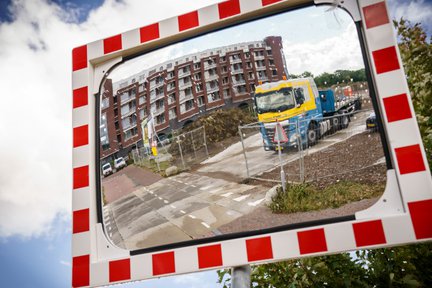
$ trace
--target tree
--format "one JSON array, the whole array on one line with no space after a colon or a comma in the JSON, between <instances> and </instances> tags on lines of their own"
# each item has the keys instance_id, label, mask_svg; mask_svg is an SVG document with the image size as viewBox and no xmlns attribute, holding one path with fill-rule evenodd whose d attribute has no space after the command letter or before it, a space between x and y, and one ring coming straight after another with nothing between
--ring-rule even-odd
<instances>
[{"instance_id":1,"label":"tree","mask_svg":"<svg viewBox=\"0 0 432 288\"><path fill-rule=\"evenodd\" d=\"M432 52L431 37L428 42L426 34L419 23L412 25L409 21L402 19L398 21L394 21L394 24L397 29L399 40L399 48L409 87L420 130L430 166L432 165L432 75Z\"/></svg>"}]
</instances>

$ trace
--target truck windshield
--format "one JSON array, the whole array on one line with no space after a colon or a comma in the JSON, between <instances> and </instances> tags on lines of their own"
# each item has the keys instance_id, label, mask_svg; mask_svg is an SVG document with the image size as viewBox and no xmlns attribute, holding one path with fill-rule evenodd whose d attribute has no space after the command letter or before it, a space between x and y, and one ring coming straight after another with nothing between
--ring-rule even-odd
<instances>
[{"instance_id":1,"label":"truck windshield","mask_svg":"<svg viewBox=\"0 0 432 288\"><path fill-rule=\"evenodd\" d=\"M287 110L295 107L295 102L292 88L284 88L277 91L273 91L264 93L259 93L255 95L256 99L257 111L259 113L274 112L278 112Z\"/></svg>"}]
</instances>

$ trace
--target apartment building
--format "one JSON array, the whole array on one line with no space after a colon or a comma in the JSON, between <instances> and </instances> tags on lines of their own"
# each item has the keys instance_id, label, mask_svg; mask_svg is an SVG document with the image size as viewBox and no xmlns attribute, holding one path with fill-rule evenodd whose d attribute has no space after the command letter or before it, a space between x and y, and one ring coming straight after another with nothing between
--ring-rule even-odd
<instances>
[{"instance_id":1,"label":"apartment building","mask_svg":"<svg viewBox=\"0 0 432 288\"><path fill-rule=\"evenodd\" d=\"M155 129L160 136L169 134L171 130L181 128L201 116L215 109L219 109L244 106L252 104L252 94L258 82L268 82L279 81L288 73L283 52L282 39L278 36L270 36L261 41L246 42L207 50L175 59L162 63L122 80L113 83L110 78L105 81L101 98L101 119L100 123L101 147L101 159L112 155L119 156L124 156L137 146L142 147L142 137L140 124L148 115L153 115L155 122Z\"/></svg>"}]
</instances>

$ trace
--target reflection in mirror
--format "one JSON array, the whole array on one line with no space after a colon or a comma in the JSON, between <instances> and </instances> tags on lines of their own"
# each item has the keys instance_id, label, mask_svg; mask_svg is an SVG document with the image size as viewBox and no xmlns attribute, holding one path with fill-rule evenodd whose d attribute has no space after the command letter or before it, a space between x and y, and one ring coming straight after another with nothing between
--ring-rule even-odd
<instances>
[{"instance_id":1,"label":"reflection in mirror","mask_svg":"<svg viewBox=\"0 0 432 288\"><path fill-rule=\"evenodd\" d=\"M174 44L137 57L116 67L104 81L100 95L100 157L102 206L105 231L116 245L133 250L240 232L255 231L306 221L351 215L372 205L383 192L386 180L384 155L372 106L355 25L346 12L326 13L327 7L310 7L253 21ZM285 193L279 186L282 181L287 184Z\"/></svg>"}]
</instances>

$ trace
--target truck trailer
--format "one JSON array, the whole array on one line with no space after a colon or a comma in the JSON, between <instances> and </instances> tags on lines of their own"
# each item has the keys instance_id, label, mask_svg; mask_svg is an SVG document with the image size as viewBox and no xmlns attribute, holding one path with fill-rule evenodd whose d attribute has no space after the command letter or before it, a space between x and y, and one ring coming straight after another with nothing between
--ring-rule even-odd
<instances>
[{"instance_id":1,"label":"truck trailer","mask_svg":"<svg viewBox=\"0 0 432 288\"><path fill-rule=\"evenodd\" d=\"M357 110L361 109L361 101L357 98L352 98L341 105L337 105L334 93L331 89L323 90L318 90L313 78L301 78L297 79L282 80L258 85L255 90L254 99L260 130L263 140L263 145L265 150L277 150L278 146L274 138L275 123L279 122L284 129L288 137L288 141L280 145L281 149L286 149L300 145L303 147L309 147L315 145L322 136L333 133L340 129L344 129L348 127L351 115Z\"/></svg>"}]
</instances>

